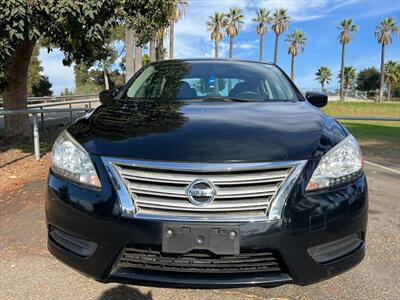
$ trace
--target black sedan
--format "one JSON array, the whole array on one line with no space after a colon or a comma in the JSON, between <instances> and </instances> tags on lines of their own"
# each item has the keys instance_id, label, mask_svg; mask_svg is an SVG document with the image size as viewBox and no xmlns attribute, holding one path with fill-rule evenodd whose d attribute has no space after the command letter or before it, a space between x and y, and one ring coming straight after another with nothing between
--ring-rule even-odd
<instances>
[{"instance_id":1,"label":"black sedan","mask_svg":"<svg viewBox=\"0 0 400 300\"><path fill-rule=\"evenodd\" d=\"M306 285L334 276L354 266L364 258L368 199L361 151L355 138L340 124L320 111L319 107L326 105L328 97L319 93L307 93L304 97L283 71L274 65L252 62L224 60L173 60L145 65L122 89L100 93L102 105L75 122L58 137L53 149L46 204L49 250L57 258L82 273L102 282L121 282L144 285L186 287L273 286L288 283Z\"/></svg>"}]
</instances>

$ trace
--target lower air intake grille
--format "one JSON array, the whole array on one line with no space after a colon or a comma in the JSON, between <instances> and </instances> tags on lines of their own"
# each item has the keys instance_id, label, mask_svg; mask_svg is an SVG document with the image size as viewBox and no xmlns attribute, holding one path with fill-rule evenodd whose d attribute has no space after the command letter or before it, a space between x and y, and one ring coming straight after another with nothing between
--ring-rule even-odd
<instances>
[{"instance_id":1,"label":"lower air intake grille","mask_svg":"<svg viewBox=\"0 0 400 300\"><path fill-rule=\"evenodd\" d=\"M248 251L242 250L239 256L220 256L207 252L192 252L182 255L168 254L164 254L157 250L140 248L125 248L116 267L120 271L129 272L130 269L138 269L153 270L171 272L211 273L229 273L276 272L284 272L284 266L278 255L275 251L266 251L262 250L252 251Z\"/></svg>"}]
</instances>

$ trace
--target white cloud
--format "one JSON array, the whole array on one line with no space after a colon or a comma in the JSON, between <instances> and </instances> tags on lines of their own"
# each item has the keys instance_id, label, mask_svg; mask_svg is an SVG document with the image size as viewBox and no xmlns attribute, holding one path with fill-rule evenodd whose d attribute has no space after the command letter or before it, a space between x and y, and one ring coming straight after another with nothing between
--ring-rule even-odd
<instances>
[{"instance_id":1,"label":"white cloud","mask_svg":"<svg viewBox=\"0 0 400 300\"><path fill-rule=\"evenodd\" d=\"M58 49L54 49L49 54L46 49L40 49L39 58L41 62L43 69L43 74L48 76L50 81L52 84L52 89L55 95L59 95L61 91L65 89L65 88L72 89L74 88L74 72L73 67L66 67L62 64L62 60L64 56L62 52Z\"/></svg>"}]
</instances>

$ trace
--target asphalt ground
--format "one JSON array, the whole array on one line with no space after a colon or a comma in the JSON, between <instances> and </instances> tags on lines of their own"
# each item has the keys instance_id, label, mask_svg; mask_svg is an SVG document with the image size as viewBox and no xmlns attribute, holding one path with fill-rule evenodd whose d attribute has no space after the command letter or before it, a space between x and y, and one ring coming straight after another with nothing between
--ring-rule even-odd
<instances>
[{"instance_id":1,"label":"asphalt ground","mask_svg":"<svg viewBox=\"0 0 400 300\"><path fill-rule=\"evenodd\" d=\"M329 280L306 287L290 285L267 289L258 287L217 290L171 289L133 286L116 284L101 284L74 271L51 256L47 251L44 212L44 195L45 181L36 181L25 184L20 190L2 193L0 197L0 299L156 299L309 299L400 299L400 173L368 164L366 164L370 195L369 218L366 246L367 255L360 264L351 270Z\"/></svg>"}]
</instances>

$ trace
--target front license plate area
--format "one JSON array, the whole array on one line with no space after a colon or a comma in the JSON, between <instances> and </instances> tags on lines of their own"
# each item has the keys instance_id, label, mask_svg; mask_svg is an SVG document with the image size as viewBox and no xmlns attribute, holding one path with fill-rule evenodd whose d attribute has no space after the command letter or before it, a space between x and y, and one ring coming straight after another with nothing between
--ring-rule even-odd
<instances>
[{"instance_id":1,"label":"front license plate area","mask_svg":"<svg viewBox=\"0 0 400 300\"><path fill-rule=\"evenodd\" d=\"M182 254L187 253L193 250L208 250L218 255L238 255L240 252L240 235L239 226L223 226L189 225L178 225L165 223L163 226L162 251L164 253L171 253Z\"/></svg>"}]
</instances>

